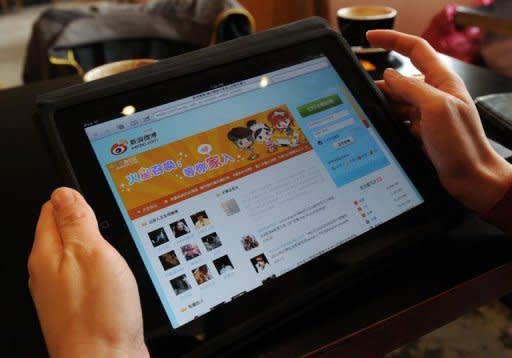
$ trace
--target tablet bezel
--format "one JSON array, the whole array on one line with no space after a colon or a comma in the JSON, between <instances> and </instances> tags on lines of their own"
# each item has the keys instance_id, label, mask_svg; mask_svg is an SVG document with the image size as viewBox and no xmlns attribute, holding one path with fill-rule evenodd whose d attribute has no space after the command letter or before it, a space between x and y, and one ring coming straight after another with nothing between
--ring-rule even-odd
<instances>
[{"instance_id":1,"label":"tablet bezel","mask_svg":"<svg viewBox=\"0 0 512 358\"><path fill-rule=\"evenodd\" d=\"M57 134L71 165L69 176L75 178L74 185L80 188L95 211L100 222L107 223L109 227L103 230L106 237L126 258L137 277L142 299L146 332L150 335L169 334L180 339L185 336L190 337L190 349L222 337L226 340L246 333L277 317L286 317L298 310L300 305L322 295L336 285L340 285L340 277L347 281L369 272L369 261L381 260L377 254L398 246L397 241L404 242L414 230L422 229L416 238L445 225L452 213L453 205L440 186L433 170L418 146L403 127L391 118L391 114L382 96L344 43L334 33L328 33L321 37L277 50L273 50L197 72L134 89L126 90L120 87L118 93L61 108L54 113L52 117ZM92 120L101 122L119 117L119 110L128 104L142 110L235 82L315 58L322 54L326 56L353 94L365 99L359 103L425 200L423 204L333 250L213 311L177 329L170 329L170 325L106 181L100 169L90 143L85 135L84 126ZM299 280L322 276L327 272L334 272L317 285L310 285ZM344 261L338 259L358 250L359 259ZM265 310L254 303L263 301L269 306ZM207 337L200 341L193 337Z\"/></svg>"}]
</instances>

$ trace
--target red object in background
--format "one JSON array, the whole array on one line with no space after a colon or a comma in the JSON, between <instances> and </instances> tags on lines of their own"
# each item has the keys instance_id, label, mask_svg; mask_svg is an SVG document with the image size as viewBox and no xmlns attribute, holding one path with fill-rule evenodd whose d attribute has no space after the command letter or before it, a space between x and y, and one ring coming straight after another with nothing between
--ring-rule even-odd
<instances>
[{"instance_id":1,"label":"red object in background","mask_svg":"<svg viewBox=\"0 0 512 358\"><path fill-rule=\"evenodd\" d=\"M469 26L462 28L457 28L455 24L455 17L458 4L448 4L437 14L433 17L429 25L422 36L426 40L438 51L466 62L472 63L477 62L480 58L480 49L484 33L479 27ZM476 0L473 6L485 6L494 2L494 0Z\"/></svg>"}]
</instances>

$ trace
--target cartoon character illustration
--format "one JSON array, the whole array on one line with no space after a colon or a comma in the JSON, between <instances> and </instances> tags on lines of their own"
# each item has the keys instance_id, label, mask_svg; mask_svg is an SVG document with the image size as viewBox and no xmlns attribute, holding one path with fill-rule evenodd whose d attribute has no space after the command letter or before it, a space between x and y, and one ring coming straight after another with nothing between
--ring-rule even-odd
<instances>
[{"instance_id":1,"label":"cartoon character illustration","mask_svg":"<svg viewBox=\"0 0 512 358\"><path fill-rule=\"evenodd\" d=\"M293 136L293 130L294 122L292 117L286 110L282 109L276 109L268 114L268 119L272 126L282 133L284 133L288 136Z\"/></svg>"},{"instance_id":2,"label":"cartoon character illustration","mask_svg":"<svg viewBox=\"0 0 512 358\"><path fill-rule=\"evenodd\" d=\"M254 152L253 148L254 140L252 132L249 128L241 127L235 127L230 130L227 135L228 139L235 144L238 148L243 150L248 153L248 160L252 160L256 159L259 155Z\"/></svg>"},{"instance_id":3,"label":"cartoon character illustration","mask_svg":"<svg viewBox=\"0 0 512 358\"><path fill-rule=\"evenodd\" d=\"M293 129L294 125L293 117L289 113L289 112L283 109L275 109L268 114L268 120L276 130L277 129L278 133L273 135L273 141L275 145L279 146L283 146L294 147L298 145L300 141L299 135L300 131Z\"/></svg>"},{"instance_id":4,"label":"cartoon character illustration","mask_svg":"<svg viewBox=\"0 0 512 358\"><path fill-rule=\"evenodd\" d=\"M266 148L268 153L272 153L277 149L272 140L272 136L273 130L265 124L258 122L254 120L247 121L247 127L251 130L254 140L265 143Z\"/></svg>"}]
</instances>

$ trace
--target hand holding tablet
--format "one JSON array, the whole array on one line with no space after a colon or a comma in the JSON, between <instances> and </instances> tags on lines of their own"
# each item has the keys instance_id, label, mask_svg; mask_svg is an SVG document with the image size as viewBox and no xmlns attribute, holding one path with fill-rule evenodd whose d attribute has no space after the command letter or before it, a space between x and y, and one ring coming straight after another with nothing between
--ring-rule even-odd
<instances>
[{"instance_id":1,"label":"hand holding tablet","mask_svg":"<svg viewBox=\"0 0 512 358\"><path fill-rule=\"evenodd\" d=\"M475 106L461 79L443 65L433 49L425 41L413 36L389 30L376 30L368 32L369 41L377 46L396 51L410 58L413 63L425 76L425 81L405 77L390 69L384 73L384 82L379 86L394 106L398 113L402 114L402 120L410 122L410 131L423 145L425 151L434 165L443 185L449 193L465 205L479 213L485 213L500 199L509 188L512 181L512 167L499 155L495 152L488 142Z\"/></svg>"},{"instance_id":2,"label":"hand holding tablet","mask_svg":"<svg viewBox=\"0 0 512 358\"><path fill-rule=\"evenodd\" d=\"M140 301L136 282L126 262L119 254L100 234L94 214L81 195L72 189L60 188L54 192L51 199L42 208L28 265L30 277L29 286L37 311L49 353L53 357L84 356L108 356L120 354L126 356L149 357L144 341Z\"/></svg>"}]
</instances>

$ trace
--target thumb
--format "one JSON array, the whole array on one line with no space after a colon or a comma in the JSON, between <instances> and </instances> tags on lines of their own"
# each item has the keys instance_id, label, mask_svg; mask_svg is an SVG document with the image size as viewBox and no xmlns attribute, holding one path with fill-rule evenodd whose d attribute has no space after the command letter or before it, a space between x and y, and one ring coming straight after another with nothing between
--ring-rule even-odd
<instances>
[{"instance_id":1,"label":"thumb","mask_svg":"<svg viewBox=\"0 0 512 358\"><path fill-rule=\"evenodd\" d=\"M431 101L437 99L440 94L438 90L421 80L416 78L404 76L394 69L389 68L385 70L383 77L385 82L386 90L389 94L395 98L399 98L408 103L417 107L421 108L432 103Z\"/></svg>"},{"instance_id":2,"label":"thumb","mask_svg":"<svg viewBox=\"0 0 512 358\"><path fill-rule=\"evenodd\" d=\"M81 194L72 189L63 187L55 190L51 196L51 200L54 211L55 222L59 231L64 248L68 247L72 247L76 245L83 248L88 247L102 237L99 231L96 218L92 209L87 203Z\"/></svg>"}]
</instances>

